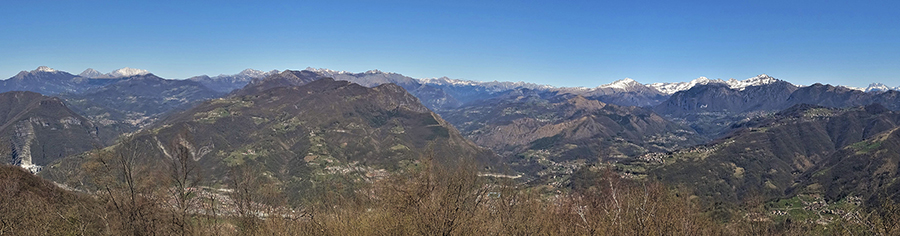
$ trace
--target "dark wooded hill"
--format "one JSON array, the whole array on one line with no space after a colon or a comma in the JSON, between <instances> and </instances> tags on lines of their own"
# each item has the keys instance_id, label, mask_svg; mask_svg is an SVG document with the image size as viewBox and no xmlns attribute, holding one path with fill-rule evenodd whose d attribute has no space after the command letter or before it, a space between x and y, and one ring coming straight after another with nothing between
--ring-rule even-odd
<instances>
[{"instance_id":1,"label":"dark wooded hill","mask_svg":"<svg viewBox=\"0 0 900 236\"><path fill-rule=\"evenodd\" d=\"M864 140L884 136L886 132L896 129L900 123L900 113L893 112L877 104L861 107L838 109L812 105L801 104L782 111L770 117L759 118L735 127L736 131L725 137L709 144L667 154L662 160L661 166L650 171L652 177L668 183L693 189L698 196L708 200L737 202L750 197L759 197L766 198L787 196L797 188L799 183L807 181L811 173L820 170L830 163L839 162L832 157L837 152L858 146L863 147L871 147Z\"/></svg>"},{"instance_id":2,"label":"dark wooded hill","mask_svg":"<svg viewBox=\"0 0 900 236\"><path fill-rule=\"evenodd\" d=\"M44 166L51 162L69 155L77 154L99 146L98 129L90 121L67 108L61 99L53 97L49 97L33 92L7 92L0 94L0 136L0 163L29 166L30 165Z\"/></svg>"}]
</instances>

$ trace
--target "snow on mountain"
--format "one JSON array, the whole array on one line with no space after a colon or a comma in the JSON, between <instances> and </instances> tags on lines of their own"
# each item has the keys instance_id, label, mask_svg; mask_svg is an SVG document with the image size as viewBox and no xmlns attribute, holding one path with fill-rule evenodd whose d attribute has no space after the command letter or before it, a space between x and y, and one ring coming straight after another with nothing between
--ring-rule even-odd
<instances>
[{"instance_id":1,"label":"snow on mountain","mask_svg":"<svg viewBox=\"0 0 900 236\"><path fill-rule=\"evenodd\" d=\"M329 76L333 75L346 74L352 74L351 72L343 71L338 71L322 68L317 68L307 67L305 70L314 72L319 73L325 75L329 75Z\"/></svg>"},{"instance_id":2,"label":"snow on mountain","mask_svg":"<svg viewBox=\"0 0 900 236\"><path fill-rule=\"evenodd\" d=\"M444 85L468 86L475 86L481 83L479 82L468 80L452 79L445 77L441 77L439 78L428 78L418 79L421 83L425 84Z\"/></svg>"},{"instance_id":3,"label":"snow on mountain","mask_svg":"<svg viewBox=\"0 0 900 236\"><path fill-rule=\"evenodd\" d=\"M46 73L55 73L62 72L46 66L40 66L35 69L36 70L26 71L21 71L14 77L19 77L24 76L29 74Z\"/></svg>"},{"instance_id":4,"label":"snow on mountain","mask_svg":"<svg viewBox=\"0 0 900 236\"><path fill-rule=\"evenodd\" d=\"M719 83L726 84L733 89L742 90L750 86L755 86L773 83L778 80L762 73L761 75L743 80L730 79L726 81L721 79L709 79L705 77L701 77L688 82L664 83L641 84L633 79L629 78L618 80L609 84L601 85L595 88L579 87L559 87L523 82L494 81L488 82L458 79L452 79L447 77L431 78L419 78L415 80L422 84L437 86L470 87L482 87L490 91L502 91L522 88L540 90L551 90L578 94L605 89L622 90L630 92L645 89L648 87L656 90L663 94L670 95L676 92L686 90L698 85L703 85L711 83ZM377 74L390 75L398 74L390 72L384 72L377 70L371 70L361 73L355 73L344 71L338 71L322 68L316 68L308 67L304 70L315 72L328 77L342 77L352 75L373 75Z\"/></svg>"},{"instance_id":5,"label":"snow on mountain","mask_svg":"<svg viewBox=\"0 0 900 236\"><path fill-rule=\"evenodd\" d=\"M882 83L873 83L868 86L868 87L864 89L859 89L868 92L881 92L893 90L900 90L900 87L896 87L892 88Z\"/></svg>"},{"instance_id":6,"label":"snow on mountain","mask_svg":"<svg viewBox=\"0 0 900 236\"><path fill-rule=\"evenodd\" d=\"M383 72L379 70L375 69L372 69L374 70L370 70L363 73L368 74L377 74L381 73L392 74L391 72Z\"/></svg>"},{"instance_id":7,"label":"snow on mountain","mask_svg":"<svg viewBox=\"0 0 900 236\"><path fill-rule=\"evenodd\" d=\"M267 72L259 70L248 68L236 74L229 75L225 74L222 74L209 78L215 80L238 80L245 81L243 80L249 81L249 79L262 78L270 75L279 73L281 71L275 70L269 71ZM196 80L203 76L196 76L188 79ZM210 77L205 75L204 76Z\"/></svg>"},{"instance_id":8,"label":"snow on mountain","mask_svg":"<svg viewBox=\"0 0 900 236\"><path fill-rule=\"evenodd\" d=\"M778 80L769 76L765 74L762 74L755 77L746 79L741 81L732 78L725 82L733 89L742 90L746 88L746 87L763 85L777 82Z\"/></svg>"},{"instance_id":9,"label":"snow on mountain","mask_svg":"<svg viewBox=\"0 0 900 236\"><path fill-rule=\"evenodd\" d=\"M627 78L619 80L613 82L613 83L608 84L599 86L598 88L610 88L626 90L642 85L642 84L630 78Z\"/></svg>"},{"instance_id":10,"label":"snow on mountain","mask_svg":"<svg viewBox=\"0 0 900 236\"><path fill-rule=\"evenodd\" d=\"M547 85L543 85L518 81L520 82L508 82L506 81L502 82L498 81L486 82L468 80L452 79L445 77L438 78L427 78L417 79L420 83L441 86L481 86L496 91L508 90L517 88L538 89L553 89L557 87Z\"/></svg>"},{"instance_id":11,"label":"snow on mountain","mask_svg":"<svg viewBox=\"0 0 900 236\"><path fill-rule=\"evenodd\" d=\"M81 77L90 78L100 78L105 79L118 78L129 77L133 76L150 74L150 72L146 70L130 68L126 67L124 68L118 69L109 73L104 74L94 69L90 68L87 69L78 75Z\"/></svg>"},{"instance_id":12,"label":"snow on mountain","mask_svg":"<svg viewBox=\"0 0 900 236\"><path fill-rule=\"evenodd\" d=\"M720 79L711 80L705 77L701 77L688 82L664 83L654 83L646 85L654 88L665 94L673 94L677 92L687 90L697 85L704 85L712 83L719 83L728 85L731 89L741 90L751 86L756 86L773 83L779 80L762 73L761 75L743 80L730 79L727 81Z\"/></svg>"},{"instance_id":13,"label":"snow on mountain","mask_svg":"<svg viewBox=\"0 0 900 236\"><path fill-rule=\"evenodd\" d=\"M113 77L111 78L129 77L133 76L150 74L150 72L146 70L130 68L129 67L125 67L114 71L106 75Z\"/></svg>"},{"instance_id":14,"label":"snow on mountain","mask_svg":"<svg viewBox=\"0 0 900 236\"><path fill-rule=\"evenodd\" d=\"M841 87L853 90L864 91L865 93L866 89L866 88L855 87L842 85L838 85L835 87ZM802 85L801 87L803 87Z\"/></svg>"},{"instance_id":15,"label":"snow on mountain","mask_svg":"<svg viewBox=\"0 0 900 236\"><path fill-rule=\"evenodd\" d=\"M420 83L441 86L453 86L457 87L468 86L484 87L490 91L500 91L523 88L541 90L551 90L574 93L584 93L602 89L608 89L630 91L647 87L654 89L663 94L670 95L680 91L687 90L697 85L704 85L712 83L719 83L728 85L731 89L742 90L748 87L774 83L779 80L765 74L743 80L731 79L725 80L702 77L686 82L642 84L630 78L621 79L608 84L598 86L594 88L582 87L558 87L525 82L493 81L487 82L446 78L448 77L413 79ZM150 74L147 70L126 67L104 74L89 67L77 76L86 78L119 78ZM391 72L383 72L376 69L357 74L345 71L338 71L322 68L307 67L306 70L332 77L382 74L386 76L399 75ZM280 72L276 70L266 72L252 69L246 69L235 75L220 75L211 78L219 80L225 79L245 81L237 77L248 78L262 78ZM838 85L846 88L868 92L873 92L895 90L900 90L900 86L896 87L890 87L881 83L874 83L865 88L861 88ZM28 73L47 72L54 73L59 71L46 66L41 66L36 69L28 72L24 71L20 73Z\"/></svg>"},{"instance_id":16,"label":"snow on mountain","mask_svg":"<svg viewBox=\"0 0 900 236\"><path fill-rule=\"evenodd\" d=\"M249 68L244 70L237 74L237 75L244 76L251 78L262 78L272 74L278 73L277 69L272 71L267 72L251 69ZM224 75L220 75L219 77L223 76Z\"/></svg>"},{"instance_id":17,"label":"snow on mountain","mask_svg":"<svg viewBox=\"0 0 900 236\"><path fill-rule=\"evenodd\" d=\"M673 94L677 92L687 90L697 85L703 85L711 83L725 83L721 80L711 80L705 77L701 77L688 82L663 83L653 83L646 85L656 89L662 93L667 94Z\"/></svg>"},{"instance_id":18,"label":"snow on mountain","mask_svg":"<svg viewBox=\"0 0 900 236\"><path fill-rule=\"evenodd\" d=\"M57 70L51 68L46 66L39 66L38 68L30 72L57 72Z\"/></svg>"}]
</instances>

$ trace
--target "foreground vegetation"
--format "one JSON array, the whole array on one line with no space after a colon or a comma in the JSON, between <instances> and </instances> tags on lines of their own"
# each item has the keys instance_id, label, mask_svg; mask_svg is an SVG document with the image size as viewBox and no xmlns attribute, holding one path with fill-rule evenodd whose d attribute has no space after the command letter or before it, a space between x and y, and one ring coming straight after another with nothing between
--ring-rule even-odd
<instances>
[{"instance_id":1,"label":"foreground vegetation","mask_svg":"<svg viewBox=\"0 0 900 236\"><path fill-rule=\"evenodd\" d=\"M538 186L527 187L505 178L479 177L474 164L462 164L452 167L436 165L430 158L424 158L399 173L365 183L334 181L322 183L301 206L289 206L282 188L247 169L230 169L231 182L228 191L207 187L190 163L190 159L174 158L166 167L140 168L126 155L107 153L83 165L94 188L86 193L64 190L17 167L3 166L0 175L0 235L762 235L803 235L814 234L837 235L895 235L900 232L900 205L889 202L874 210L866 211L859 207L857 219L834 218L829 222L798 220L786 217L775 219L764 217L769 208L783 208L787 213L801 206L799 202L815 201L808 196L782 200L767 204L753 203L722 209L715 206L701 206L691 197L655 182L628 180L607 169L583 169L564 191Z\"/></svg>"}]
</instances>

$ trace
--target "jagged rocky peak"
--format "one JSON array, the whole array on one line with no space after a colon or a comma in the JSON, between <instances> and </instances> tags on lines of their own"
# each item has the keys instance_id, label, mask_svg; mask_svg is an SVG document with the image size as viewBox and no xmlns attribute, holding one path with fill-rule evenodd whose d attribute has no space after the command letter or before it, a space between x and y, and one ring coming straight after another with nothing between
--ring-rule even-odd
<instances>
[{"instance_id":1,"label":"jagged rocky peak","mask_svg":"<svg viewBox=\"0 0 900 236\"><path fill-rule=\"evenodd\" d=\"M777 81L777 79L766 74L761 74L757 76L752 78L747 79L747 80L754 81L764 81L765 83L769 83Z\"/></svg>"},{"instance_id":2,"label":"jagged rocky peak","mask_svg":"<svg viewBox=\"0 0 900 236\"><path fill-rule=\"evenodd\" d=\"M869 92L883 92L893 90L900 90L900 87L890 87L882 83L872 83L866 88L862 91ZM862 89L858 89L856 90L860 90Z\"/></svg>"},{"instance_id":3,"label":"jagged rocky peak","mask_svg":"<svg viewBox=\"0 0 900 236\"><path fill-rule=\"evenodd\" d=\"M32 73L37 72L48 72L53 73L51 72L56 72L58 71L54 69L46 66L39 66L39 67L32 71L31 71Z\"/></svg>"},{"instance_id":4,"label":"jagged rocky peak","mask_svg":"<svg viewBox=\"0 0 900 236\"><path fill-rule=\"evenodd\" d=\"M377 69L373 69L373 70L366 71L365 74L370 74L385 73Z\"/></svg>"}]
</instances>

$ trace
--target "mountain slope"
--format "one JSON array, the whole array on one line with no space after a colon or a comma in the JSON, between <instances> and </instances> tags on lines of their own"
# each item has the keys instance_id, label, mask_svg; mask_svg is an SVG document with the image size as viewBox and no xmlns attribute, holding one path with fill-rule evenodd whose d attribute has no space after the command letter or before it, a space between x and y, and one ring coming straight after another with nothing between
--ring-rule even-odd
<instances>
[{"instance_id":1,"label":"mountain slope","mask_svg":"<svg viewBox=\"0 0 900 236\"><path fill-rule=\"evenodd\" d=\"M734 202L750 197L782 197L791 191L797 183L803 181L805 173L815 170L825 162L828 157L845 147L893 129L900 125L900 113L890 111L882 106L876 105L846 109L839 109L810 105L797 105L771 116L752 120L737 127L734 133L713 143L664 155L659 159L662 163L660 167L650 171L651 176L668 183L693 188L696 195L706 200Z\"/></svg>"},{"instance_id":2,"label":"mountain slope","mask_svg":"<svg viewBox=\"0 0 900 236\"><path fill-rule=\"evenodd\" d=\"M104 223L108 223L108 219L101 219L100 212L103 206L92 197L65 190L48 181L17 167L0 164L0 196L0 221L3 227L0 233L11 235L101 235L109 232L104 230Z\"/></svg>"},{"instance_id":3,"label":"mountain slope","mask_svg":"<svg viewBox=\"0 0 900 236\"><path fill-rule=\"evenodd\" d=\"M770 113L799 104L812 104L830 107L842 108L867 105L876 103L881 104L891 110L900 110L900 92L896 91L876 92L865 92L844 87L818 84L802 87L797 87L782 80L759 86L748 86L742 90L734 89L720 83L714 83L695 86L691 89L675 93L665 102L653 107L654 111L682 124L689 125L700 133L710 138L716 138L730 131L730 126L739 122Z\"/></svg>"},{"instance_id":4,"label":"mountain slope","mask_svg":"<svg viewBox=\"0 0 900 236\"><path fill-rule=\"evenodd\" d=\"M464 139L453 127L419 103L417 99L397 85L389 84L369 88L343 81L320 79L301 86L275 87L259 92L236 91L231 97L207 101L189 110L172 115L155 126L135 134L128 142L142 147L149 163L159 164L176 153L167 145L174 143L187 147L192 158L211 182L227 184L229 171L239 167L259 170L254 172L285 187L287 195L295 200L314 187L331 180L350 179L362 181L406 168L424 156L432 156L436 162L450 165L466 159L476 158L487 167L494 167L498 164L492 153ZM45 176L61 176L47 172ZM259 87L247 87L254 91ZM281 72L293 75L291 71ZM79 166L64 164L59 166ZM53 170L58 173L66 170ZM74 158L66 161L78 161Z\"/></svg>"},{"instance_id":5,"label":"mountain slope","mask_svg":"<svg viewBox=\"0 0 900 236\"><path fill-rule=\"evenodd\" d=\"M69 110L60 99L44 96L31 92L7 92L0 95L0 139L0 163L17 165L22 166L32 171L39 171L41 167L55 160L92 149L99 145L98 130L86 119Z\"/></svg>"},{"instance_id":6,"label":"mountain slope","mask_svg":"<svg viewBox=\"0 0 900 236\"><path fill-rule=\"evenodd\" d=\"M782 81L758 86L751 86L747 87L742 90L734 89L725 84L715 83L704 85L699 85L687 90L675 93L669 99L663 103L654 107L654 110L659 113L678 117L688 114L721 112L722 113L741 113L757 111L770 111L784 109L783 104L798 88L792 84Z\"/></svg>"},{"instance_id":7,"label":"mountain slope","mask_svg":"<svg viewBox=\"0 0 900 236\"><path fill-rule=\"evenodd\" d=\"M828 201L835 201L854 196L866 200L872 205L878 206L880 201L887 199L895 201L900 200L900 170L897 169L900 162L900 129L895 128L864 140L846 146L831 156L817 170L808 172L805 177L810 178L796 191L822 191Z\"/></svg>"}]
</instances>

